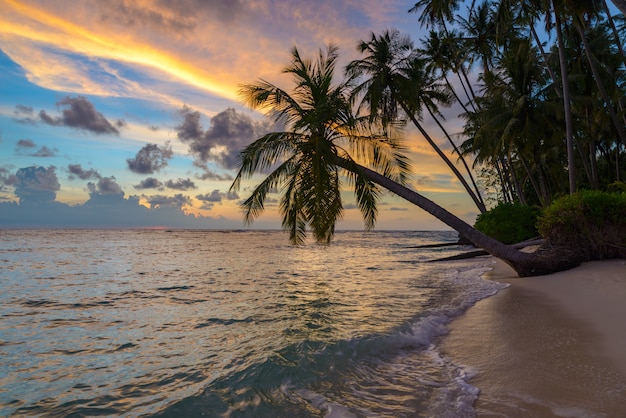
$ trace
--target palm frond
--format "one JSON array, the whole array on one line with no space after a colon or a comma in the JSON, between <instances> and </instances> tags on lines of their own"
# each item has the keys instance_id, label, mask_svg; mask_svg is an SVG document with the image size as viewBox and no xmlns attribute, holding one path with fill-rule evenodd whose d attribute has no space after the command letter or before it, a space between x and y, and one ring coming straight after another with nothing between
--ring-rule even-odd
<instances>
[{"instance_id":1,"label":"palm frond","mask_svg":"<svg viewBox=\"0 0 626 418\"><path fill-rule=\"evenodd\" d=\"M293 157L284 162L271 173L258 185L254 189L250 197L243 202L241 206L244 210L244 221L246 224L250 224L264 212L264 203L267 197L268 193L277 188L286 181L287 178L297 165L297 159L295 155Z\"/></svg>"}]
</instances>

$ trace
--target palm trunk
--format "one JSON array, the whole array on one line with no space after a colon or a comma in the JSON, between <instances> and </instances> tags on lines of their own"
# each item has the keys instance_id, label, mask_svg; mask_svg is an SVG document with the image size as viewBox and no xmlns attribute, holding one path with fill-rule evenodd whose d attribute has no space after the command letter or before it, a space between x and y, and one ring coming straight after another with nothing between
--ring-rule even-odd
<instances>
[{"instance_id":1,"label":"palm trunk","mask_svg":"<svg viewBox=\"0 0 626 418\"><path fill-rule=\"evenodd\" d=\"M555 0L552 0L554 11L558 46L559 54L564 107L566 131L566 143L568 163L569 189L571 194L576 192L575 162L574 157L573 128L573 122L571 104L571 97L570 93L567 66L567 62L565 54L565 47L563 39L562 27L560 15L555 4Z\"/></svg>"},{"instance_id":2,"label":"palm trunk","mask_svg":"<svg viewBox=\"0 0 626 418\"><path fill-rule=\"evenodd\" d=\"M466 114L469 114L470 112L465 105L450 82L446 74L444 72L443 77L447 86L452 93L456 99L457 101L463 109ZM473 111L476 111L475 107Z\"/></svg>"},{"instance_id":3,"label":"palm trunk","mask_svg":"<svg viewBox=\"0 0 626 418\"><path fill-rule=\"evenodd\" d=\"M596 153L597 153L595 140L592 137L590 141L589 152L590 152L589 156L591 168L592 176L592 187L597 190L599 187L599 178L597 168Z\"/></svg>"},{"instance_id":4,"label":"palm trunk","mask_svg":"<svg viewBox=\"0 0 626 418\"><path fill-rule=\"evenodd\" d=\"M621 56L624 58L626 57L620 37L613 18L607 5L606 0L602 0L601 2L605 12L607 16L607 20L612 31L617 46Z\"/></svg>"},{"instance_id":5,"label":"palm trunk","mask_svg":"<svg viewBox=\"0 0 626 418\"><path fill-rule=\"evenodd\" d=\"M562 96L562 92L558 88L556 84L557 79L555 73L550 65L548 57L544 49L540 39L533 25L532 22L530 28L536 43L539 49L544 62L544 64L550 76L553 81L557 95L561 100Z\"/></svg>"},{"instance_id":6,"label":"palm trunk","mask_svg":"<svg viewBox=\"0 0 626 418\"><path fill-rule=\"evenodd\" d=\"M535 177L531 171L529 164L522 155L520 159L526 171L527 175L530 180L532 186L539 201L541 206L544 207L546 206L546 202L545 202L539 186Z\"/></svg>"},{"instance_id":7,"label":"palm trunk","mask_svg":"<svg viewBox=\"0 0 626 418\"><path fill-rule=\"evenodd\" d=\"M514 188L516 194L519 201L523 206L527 204L525 196L523 190L519 181L517 173L514 166L512 162L511 153L509 149L508 154L509 163L511 168L511 175Z\"/></svg>"},{"instance_id":8,"label":"palm trunk","mask_svg":"<svg viewBox=\"0 0 626 418\"><path fill-rule=\"evenodd\" d=\"M495 166L499 181L502 195L502 200L506 203L510 203L506 187L506 182L503 173L504 167L500 157L497 157L495 161L496 162Z\"/></svg>"},{"instance_id":9,"label":"palm trunk","mask_svg":"<svg viewBox=\"0 0 626 418\"><path fill-rule=\"evenodd\" d=\"M459 63L455 62L452 67L454 72L456 73L462 87L469 101L469 103L476 112L477 101L475 93L473 89L470 81L464 68L463 63ZM450 40L450 34L445 23L445 21L443 25L445 36Z\"/></svg>"},{"instance_id":10,"label":"palm trunk","mask_svg":"<svg viewBox=\"0 0 626 418\"><path fill-rule=\"evenodd\" d=\"M619 122L615 109L605 87L598 70L591 50L583 29L581 20L579 19L577 26L578 31L582 39L584 49L597 86L605 103L608 112L611 120L613 123L619 137L622 142L626 145L626 136L624 133L624 125Z\"/></svg>"},{"instance_id":11,"label":"palm trunk","mask_svg":"<svg viewBox=\"0 0 626 418\"><path fill-rule=\"evenodd\" d=\"M445 162L465 188L479 210L484 211L484 206L474 193L464 177L462 175L456 167L449 159L434 142L430 136L421 125L412 112L407 107L404 103L400 103L404 111L427 141L443 161Z\"/></svg>"},{"instance_id":12,"label":"palm trunk","mask_svg":"<svg viewBox=\"0 0 626 418\"><path fill-rule=\"evenodd\" d=\"M478 247L483 249L493 256L502 260L512 267L520 277L533 276L547 274L572 267L578 263L574 261L565 263L544 257L538 253L529 253L520 251L511 246L502 243L480 232L453 214L422 195L374 171L353 162L337 156L334 161L336 165L348 171L357 172L371 181L424 210L456 231L462 236L468 239Z\"/></svg>"},{"instance_id":13,"label":"palm trunk","mask_svg":"<svg viewBox=\"0 0 626 418\"><path fill-rule=\"evenodd\" d=\"M428 112L433 119L442 131L446 137L453 148L454 152L458 155L472 183L474 190L479 201L481 205L479 209L482 213L486 212L486 208L482 196L478 187L476 183L473 175L465 159L443 125L435 115L429 106L425 106Z\"/></svg>"}]
</instances>

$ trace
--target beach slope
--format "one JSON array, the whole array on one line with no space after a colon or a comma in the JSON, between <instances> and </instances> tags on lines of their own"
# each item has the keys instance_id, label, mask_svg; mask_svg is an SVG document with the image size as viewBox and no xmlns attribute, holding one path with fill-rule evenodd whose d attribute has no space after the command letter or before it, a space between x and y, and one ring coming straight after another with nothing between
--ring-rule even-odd
<instances>
[{"instance_id":1,"label":"beach slope","mask_svg":"<svg viewBox=\"0 0 626 418\"><path fill-rule=\"evenodd\" d=\"M449 325L450 334L442 340L443 353L457 363L475 369L478 374L469 382L480 389L481 393L475 407L479 417L609 417L624 416L626 409L626 260L610 260L586 263L572 270L551 275L528 278L515 278L515 273L502 262L494 262L494 269L486 275L486 279L509 283L510 287L501 291L495 296L482 300Z\"/></svg>"}]
</instances>

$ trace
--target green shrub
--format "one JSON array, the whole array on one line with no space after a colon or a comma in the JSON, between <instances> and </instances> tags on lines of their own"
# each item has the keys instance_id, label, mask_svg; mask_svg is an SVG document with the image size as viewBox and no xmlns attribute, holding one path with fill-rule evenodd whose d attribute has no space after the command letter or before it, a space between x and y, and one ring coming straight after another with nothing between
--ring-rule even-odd
<instances>
[{"instance_id":1,"label":"green shrub","mask_svg":"<svg viewBox=\"0 0 626 418\"><path fill-rule=\"evenodd\" d=\"M478 216L475 224L475 228L489 236L507 244L514 244L535 237L539 235L536 226L537 220L540 213L540 208L528 206L520 204L500 203L497 206L489 211Z\"/></svg>"},{"instance_id":2,"label":"green shrub","mask_svg":"<svg viewBox=\"0 0 626 418\"><path fill-rule=\"evenodd\" d=\"M565 245L575 249L586 260L591 260L621 257L626 257L626 193L611 193L596 191L583 191L556 200L548 207L544 211L538 222L538 227L540 234L552 244Z\"/></svg>"},{"instance_id":3,"label":"green shrub","mask_svg":"<svg viewBox=\"0 0 626 418\"><path fill-rule=\"evenodd\" d=\"M626 192L626 182L620 181L615 181L614 183L608 184L607 189L609 192L618 193L622 193Z\"/></svg>"}]
</instances>

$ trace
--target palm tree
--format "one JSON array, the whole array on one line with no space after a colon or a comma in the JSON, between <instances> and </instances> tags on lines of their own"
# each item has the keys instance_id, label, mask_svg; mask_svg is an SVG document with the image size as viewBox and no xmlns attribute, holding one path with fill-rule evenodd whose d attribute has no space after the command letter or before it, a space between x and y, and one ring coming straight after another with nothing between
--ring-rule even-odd
<instances>
[{"instance_id":1,"label":"palm tree","mask_svg":"<svg viewBox=\"0 0 626 418\"><path fill-rule=\"evenodd\" d=\"M551 139L554 135L555 128L551 120L555 118L555 112L550 103L545 100L543 93L545 78L543 69L539 63L537 52L528 39L511 40L509 48L504 51L493 72L484 78L486 91L480 100L480 111L466 114L466 135L469 139L462 144L463 151L474 153L483 160L487 158L511 175L512 185L520 201L524 202L525 198L517 167L521 166L534 189L540 203L544 206L551 202L548 186L548 176L541 162L551 148Z\"/></svg>"},{"instance_id":2,"label":"palm tree","mask_svg":"<svg viewBox=\"0 0 626 418\"><path fill-rule=\"evenodd\" d=\"M436 27L442 27L445 35L445 39L458 41L460 37L457 33L449 30L448 26L448 22L454 22L457 17L455 13L459 8L460 0L419 0L408 12L419 14L418 21L422 27L425 26L432 29ZM458 76L461 84L467 95L471 98L470 102L477 99L463 62L460 62L458 55L450 62L453 66L453 70ZM472 1L469 10L470 15L473 11L474 7L474 1Z\"/></svg>"},{"instance_id":3,"label":"palm tree","mask_svg":"<svg viewBox=\"0 0 626 418\"><path fill-rule=\"evenodd\" d=\"M317 241L329 243L333 235L336 221L342 217L341 180L336 162L339 157L349 168L357 163L347 154L350 149L356 157L365 159L391 179L401 184L405 181L409 166L398 142L388 136L372 131L370 122L354 115L350 98L352 79L332 86L338 48L330 45L325 54L321 50L317 61L304 60L295 47L292 52L292 64L283 71L292 75L296 86L291 94L266 81L243 86L241 93L250 107L257 109L268 109L270 114L276 121L289 127L289 131L268 133L247 147L241 154L241 168L231 188L238 189L242 178L248 177L258 171L273 170L254 190L252 194L243 204L246 222L251 222L263 211L265 198L271 190L279 187L284 191L280 207L283 218L283 227L290 231L290 240L297 244L305 239L307 226L311 228ZM359 170L353 168L349 174L367 229L374 226L377 214L376 205L380 192L373 182L362 175Z\"/></svg>"},{"instance_id":4,"label":"palm tree","mask_svg":"<svg viewBox=\"0 0 626 418\"><path fill-rule=\"evenodd\" d=\"M420 194L403 186L409 167L399 144L384 134L378 135L375 120L365 120L354 116L349 98L350 80L332 86L337 53L336 48L330 46L325 54L321 52L316 62L303 60L295 47L292 53L292 63L284 71L294 76L295 88L291 94L266 81L244 86L242 93L248 105L256 109L264 109L274 120L285 124L287 131L268 133L245 148L241 154L241 167L230 190L239 190L241 180L250 177L258 171L272 170L242 205L245 212L245 221L250 222L262 213L267 193L276 188L282 190L281 210L284 228L289 230L291 242L303 243L308 225L318 242L329 243L334 233L336 223L342 213L340 168L352 181L358 204L364 217L366 228L372 228L376 219L376 204L382 187L418 206L457 231L478 246L511 265L522 276L544 274L561 269L572 267L574 263L565 266L560 259L557 267L551 259L543 258L539 255L522 252L484 235L459 218Z\"/></svg>"},{"instance_id":5,"label":"palm tree","mask_svg":"<svg viewBox=\"0 0 626 418\"><path fill-rule=\"evenodd\" d=\"M413 44L408 37L402 35L396 30L386 30L380 37L372 32L370 41L360 41L358 51L367 55L362 59L353 61L347 66L347 71L350 76L358 78L366 77L355 89L356 95L362 98L360 107L368 110L371 118L380 117L386 122L397 120L400 108L407 116L438 155L456 176L481 213L486 211L485 205L467 164L463 161L475 188L473 189L452 161L447 157L420 123L422 110L426 109L438 123L435 115L438 103L449 104L449 98L442 86L430 77L425 69L425 62L417 56L413 48ZM452 146L460 156L453 141L447 136Z\"/></svg>"}]
</instances>

